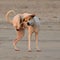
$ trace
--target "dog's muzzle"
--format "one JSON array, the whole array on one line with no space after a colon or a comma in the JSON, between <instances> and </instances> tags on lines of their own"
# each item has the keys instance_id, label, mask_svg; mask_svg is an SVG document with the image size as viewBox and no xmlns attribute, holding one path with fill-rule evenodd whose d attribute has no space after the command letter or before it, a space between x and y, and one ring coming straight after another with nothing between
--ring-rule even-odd
<instances>
[{"instance_id":1,"label":"dog's muzzle","mask_svg":"<svg viewBox=\"0 0 60 60\"><path fill-rule=\"evenodd\" d=\"M28 27L29 26L33 26L34 23L33 20L31 20L27 22Z\"/></svg>"}]
</instances>

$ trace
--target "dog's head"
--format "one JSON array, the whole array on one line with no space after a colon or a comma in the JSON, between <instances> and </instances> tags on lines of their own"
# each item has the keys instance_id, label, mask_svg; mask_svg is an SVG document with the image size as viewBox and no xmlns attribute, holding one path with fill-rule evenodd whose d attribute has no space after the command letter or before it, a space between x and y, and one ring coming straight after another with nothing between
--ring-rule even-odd
<instances>
[{"instance_id":1,"label":"dog's head","mask_svg":"<svg viewBox=\"0 0 60 60\"><path fill-rule=\"evenodd\" d=\"M25 13L26 14L22 14L24 15L20 17L20 23L21 27L24 27L37 25L39 24L39 20L40 20L35 14L31 14Z\"/></svg>"},{"instance_id":2,"label":"dog's head","mask_svg":"<svg viewBox=\"0 0 60 60\"><path fill-rule=\"evenodd\" d=\"M23 20L26 22L27 26L33 26L37 28L41 27L40 26L40 18L33 14L31 15L30 15L25 19Z\"/></svg>"},{"instance_id":3,"label":"dog's head","mask_svg":"<svg viewBox=\"0 0 60 60\"><path fill-rule=\"evenodd\" d=\"M31 14L29 15L25 17L24 16L23 22L26 22L29 27L31 24L30 22L34 21L32 20L35 16L35 14Z\"/></svg>"}]
</instances>

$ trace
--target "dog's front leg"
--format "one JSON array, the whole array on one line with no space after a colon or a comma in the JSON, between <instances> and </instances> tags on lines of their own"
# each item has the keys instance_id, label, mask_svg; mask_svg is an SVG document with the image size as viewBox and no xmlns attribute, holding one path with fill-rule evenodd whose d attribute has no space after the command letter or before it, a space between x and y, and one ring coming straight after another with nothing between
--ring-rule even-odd
<instances>
[{"instance_id":1,"label":"dog's front leg","mask_svg":"<svg viewBox=\"0 0 60 60\"><path fill-rule=\"evenodd\" d=\"M32 33L31 28L28 28L28 51L31 52L31 48L30 44L31 36Z\"/></svg>"},{"instance_id":2,"label":"dog's front leg","mask_svg":"<svg viewBox=\"0 0 60 60\"><path fill-rule=\"evenodd\" d=\"M38 32L35 32L35 36L36 42L36 47L37 51L41 51L40 50L38 46Z\"/></svg>"}]
</instances>

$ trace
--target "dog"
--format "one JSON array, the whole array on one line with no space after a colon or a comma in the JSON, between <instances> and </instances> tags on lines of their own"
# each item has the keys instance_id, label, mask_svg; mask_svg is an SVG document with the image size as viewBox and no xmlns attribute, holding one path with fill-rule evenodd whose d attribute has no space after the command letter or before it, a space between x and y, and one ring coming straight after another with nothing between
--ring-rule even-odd
<instances>
[{"instance_id":1,"label":"dog","mask_svg":"<svg viewBox=\"0 0 60 60\"><path fill-rule=\"evenodd\" d=\"M11 10L7 12L6 15L6 19L9 23L13 24L13 26L15 29L17 33L17 37L16 38L13 42L14 49L17 51L18 51L20 50L16 47L16 43L17 44L20 39L21 41L21 39L24 35L26 27L28 31L28 50L30 53L31 49L30 43L31 39L31 36L33 32L35 33L36 45L36 47L37 51L41 51L40 50L38 46L38 36L40 24L39 18L34 14L27 13L19 14L15 15L11 21L9 18L9 14L11 13L15 13L15 11L13 10Z\"/></svg>"}]
</instances>

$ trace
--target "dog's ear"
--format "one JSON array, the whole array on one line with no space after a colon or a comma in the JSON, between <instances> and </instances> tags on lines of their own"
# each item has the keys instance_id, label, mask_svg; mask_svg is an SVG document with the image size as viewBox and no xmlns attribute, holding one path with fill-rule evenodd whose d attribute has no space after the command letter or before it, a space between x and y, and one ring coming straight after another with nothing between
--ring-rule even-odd
<instances>
[{"instance_id":1,"label":"dog's ear","mask_svg":"<svg viewBox=\"0 0 60 60\"><path fill-rule=\"evenodd\" d=\"M36 15L34 14L30 15L30 17L32 18Z\"/></svg>"},{"instance_id":2,"label":"dog's ear","mask_svg":"<svg viewBox=\"0 0 60 60\"><path fill-rule=\"evenodd\" d=\"M33 18L35 15L36 14L32 14L30 15L29 15L22 20L26 22L28 21L28 20Z\"/></svg>"}]
</instances>

